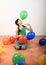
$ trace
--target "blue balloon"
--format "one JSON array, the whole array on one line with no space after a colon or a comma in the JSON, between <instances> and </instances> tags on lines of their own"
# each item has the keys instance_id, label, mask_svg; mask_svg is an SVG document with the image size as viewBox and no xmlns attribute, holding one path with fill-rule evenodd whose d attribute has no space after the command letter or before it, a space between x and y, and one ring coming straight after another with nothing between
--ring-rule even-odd
<instances>
[{"instance_id":1,"label":"blue balloon","mask_svg":"<svg viewBox=\"0 0 46 65\"><path fill-rule=\"evenodd\" d=\"M45 42L46 44L46 40L45 38Z\"/></svg>"},{"instance_id":2,"label":"blue balloon","mask_svg":"<svg viewBox=\"0 0 46 65\"><path fill-rule=\"evenodd\" d=\"M13 64L15 65L26 65L26 63L22 61L18 61Z\"/></svg>"},{"instance_id":3,"label":"blue balloon","mask_svg":"<svg viewBox=\"0 0 46 65\"><path fill-rule=\"evenodd\" d=\"M44 39L46 38L41 38L39 41L40 46L41 45L44 45L46 40Z\"/></svg>"},{"instance_id":4,"label":"blue balloon","mask_svg":"<svg viewBox=\"0 0 46 65\"><path fill-rule=\"evenodd\" d=\"M35 37L35 33L32 31L31 31L27 33L27 40L30 40L34 38Z\"/></svg>"}]
</instances>

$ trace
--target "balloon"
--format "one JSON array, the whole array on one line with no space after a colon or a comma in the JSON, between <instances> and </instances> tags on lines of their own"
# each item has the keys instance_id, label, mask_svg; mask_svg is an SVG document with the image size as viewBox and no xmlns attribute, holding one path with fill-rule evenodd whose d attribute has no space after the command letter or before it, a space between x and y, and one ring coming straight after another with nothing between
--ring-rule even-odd
<instances>
[{"instance_id":1,"label":"balloon","mask_svg":"<svg viewBox=\"0 0 46 65\"><path fill-rule=\"evenodd\" d=\"M1 41L0 44L0 54L3 52L2 43Z\"/></svg>"},{"instance_id":2,"label":"balloon","mask_svg":"<svg viewBox=\"0 0 46 65\"><path fill-rule=\"evenodd\" d=\"M39 43L40 45L44 45L45 43L45 38L40 38Z\"/></svg>"},{"instance_id":3,"label":"balloon","mask_svg":"<svg viewBox=\"0 0 46 65\"><path fill-rule=\"evenodd\" d=\"M35 37L35 33L31 31L27 33L27 39L30 40L34 38Z\"/></svg>"},{"instance_id":4,"label":"balloon","mask_svg":"<svg viewBox=\"0 0 46 65\"><path fill-rule=\"evenodd\" d=\"M20 12L20 17L22 20L26 19L28 15L27 11L24 10Z\"/></svg>"},{"instance_id":5,"label":"balloon","mask_svg":"<svg viewBox=\"0 0 46 65\"><path fill-rule=\"evenodd\" d=\"M9 37L4 37L3 40L4 45L10 44L9 43Z\"/></svg>"},{"instance_id":6,"label":"balloon","mask_svg":"<svg viewBox=\"0 0 46 65\"><path fill-rule=\"evenodd\" d=\"M45 38L45 42L46 44L46 40Z\"/></svg>"},{"instance_id":7,"label":"balloon","mask_svg":"<svg viewBox=\"0 0 46 65\"><path fill-rule=\"evenodd\" d=\"M13 63L17 62L18 61L24 61L25 63L25 58L21 53L17 53L13 55L12 59Z\"/></svg>"},{"instance_id":8,"label":"balloon","mask_svg":"<svg viewBox=\"0 0 46 65\"><path fill-rule=\"evenodd\" d=\"M10 43L15 43L16 39L16 37L12 36L10 38Z\"/></svg>"},{"instance_id":9,"label":"balloon","mask_svg":"<svg viewBox=\"0 0 46 65\"><path fill-rule=\"evenodd\" d=\"M46 65L46 55L41 55L38 59L39 64L42 65Z\"/></svg>"},{"instance_id":10,"label":"balloon","mask_svg":"<svg viewBox=\"0 0 46 65\"><path fill-rule=\"evenodd\" d=\"M13 64L15 65L26 65L26 63L22 61L18 61Z\"/></svg>"},{"instance_id":11,"label":"balloon","mask_svg":"<svg viewBox=\"0 0 46 65\"><path fill-rule=\"evenodd\" d=\"M22 35L21 37L20 35L19 42L21 44L22 44L26 42L27 42L27 37Z\"/></svg>"}]
</instances>

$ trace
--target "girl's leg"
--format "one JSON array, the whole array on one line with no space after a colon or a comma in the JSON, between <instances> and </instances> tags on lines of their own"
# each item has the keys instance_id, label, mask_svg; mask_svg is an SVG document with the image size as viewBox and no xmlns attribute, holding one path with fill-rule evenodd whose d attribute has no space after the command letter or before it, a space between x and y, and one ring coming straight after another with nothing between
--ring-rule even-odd
<instances>
[{"instance_id":1,"label":"girl's leg","mask_svg":"<svg viewBox=\"0 0 46 65\"><path fill-rule=\"evenodd\" d=\"M21 45L21 49L24 50L28 48L28 43L27 42Z\"/></svg>"},{"instance_id":2,"label":"girl's leg","mask_svg":"<svg viewBox=\"0 0 46 65\"><path fill-rule=\"evenodd\" d=\"M20 49L20 45L18 41L17 40L14 46L15 49L19 50Z\"/></svg>"},{"instance_id":3,"label":"girl's leg","mask_svg":"<svg viewBox=\"0 0 46 65\"><path fill-rule=\"evenodd\" d=\"M16 46L16 49L19 50L21 48L18 46Z\"/></svg>"},{"instance_id":4,"label":"girl's leg","mask_svg":"<svg viewBox=\"0 0 46 65\"><path fill-rule=\"evenodd\" d=\"M22 46L21 49L24 50L27 48L24 46Z\"/></svg>"}]
</instances>

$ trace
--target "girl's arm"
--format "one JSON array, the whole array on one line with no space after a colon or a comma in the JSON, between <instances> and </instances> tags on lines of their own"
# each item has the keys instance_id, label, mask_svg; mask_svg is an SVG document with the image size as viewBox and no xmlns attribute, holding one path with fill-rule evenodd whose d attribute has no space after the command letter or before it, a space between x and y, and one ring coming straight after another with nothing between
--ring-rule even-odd
<instances>
[{"instance_id":1,"label":"girl's arm","mask_svg":"<svg viewBox=\"0 0 46 65\"><path fill-rule=\"evenodd\" d=\"M30 24L24 24L27 25L26 28L27 30L32 31L33 31L33 30Z\"/></svg>"},{"instance_id":2,"label":"girl's arm","mask_svg":"<svg viewBox=\"0 0 46 65\"><path fill-rule=\"evenodd\" d=\"M18 38L18 28L16 31L16 38Z\"/></svg>"}]
</instances>

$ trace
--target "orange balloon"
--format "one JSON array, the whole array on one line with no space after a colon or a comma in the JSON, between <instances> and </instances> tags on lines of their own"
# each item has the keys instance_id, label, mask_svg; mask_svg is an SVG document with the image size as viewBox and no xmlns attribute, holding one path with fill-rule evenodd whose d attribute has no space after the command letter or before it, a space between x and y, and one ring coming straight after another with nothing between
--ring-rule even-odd
<instances>
[{"instance_id":1,"label":"orange balloon","mask_svg":"<svg viewBox=\"0 0 46 65\"><path fill-rule=\"evenodd\" d=\"M4 45L8 45L9 43L9 37L4 37L3 40Z\"/></svg>"}]
</instances>

